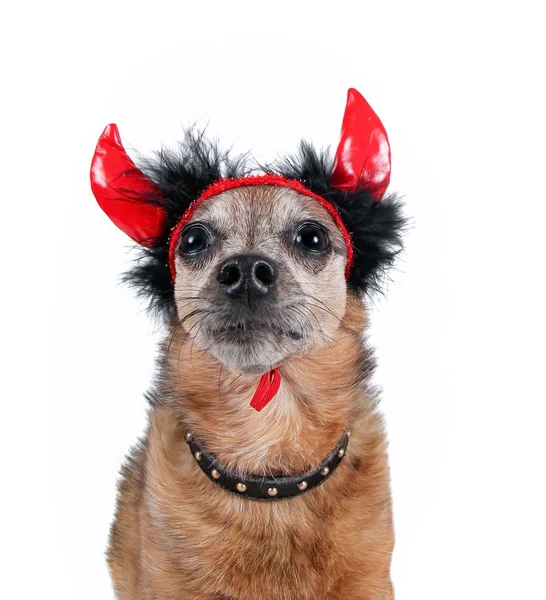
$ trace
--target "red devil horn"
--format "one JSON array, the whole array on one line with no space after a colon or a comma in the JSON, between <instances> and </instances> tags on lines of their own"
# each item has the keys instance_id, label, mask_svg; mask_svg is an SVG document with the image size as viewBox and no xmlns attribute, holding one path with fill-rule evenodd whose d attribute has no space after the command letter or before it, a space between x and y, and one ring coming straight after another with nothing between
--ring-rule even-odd
<instances>
[{"instance_id":1,"label":"red devil horn","mask_svg":"<svg viewBox=\"0 0 546 600\"><path fill-rule=\"evenodd\" d=\"M380 201L389 185L391 166L390 161L391 157L390 148L386 131L381 121L361 94L356 89L350 88L348 92L347 102L342 125L341 138L336 153L331 182L336 187L345 191L354 191L360 188L368 189L376 201Z\"/></svg>"},{"instance_id":2,"label":"red devil horn","mask_svg":"<svg viewBox=\"0 0 546 600\"><path fill-rule=\"evenodd\" d=\"M122 145L118 129L115 124L110 124L105 129L98 141L91 165L91 187L99 205L117 226L136 242L145 246L153 245L154 239L163 234L166 216L165 211L160 207L146 203L144 199L152 197L161 198L161 193L158 187L135 166Z\"/></svg>"}]
</instances>

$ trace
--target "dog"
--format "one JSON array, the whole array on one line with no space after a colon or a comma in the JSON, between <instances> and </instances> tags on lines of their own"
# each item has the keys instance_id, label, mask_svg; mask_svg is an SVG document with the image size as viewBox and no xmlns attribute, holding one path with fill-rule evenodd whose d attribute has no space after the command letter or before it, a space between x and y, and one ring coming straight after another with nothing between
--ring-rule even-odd
<instances>
[{"instance_id":1,"label":"dog","mask_svg":"<svg viewBox=\"0 0 546 600\"><path fill-rule=\"evenodd\" d=\"M125 152L115 125L108 126L98 142L91 170L92 191L109 218L141 246L141 256L125 277L164 319L168 332L161 346L157 379L149 395L149 422L143 438L129 453L120 475L116 514L111 530L107 560L118 600L391 600L394 596L389 572L394 541L386 439L376 393L369 384L375 359L362 338L367 326L366 295L381 289L382 276L400 253L405 222L399 197L385 192L390 178L390 150L384 127L364 98L353 88L348 96L340 143L334 159L303 142L299 155L264 167L257 176L244 157L233 158L191 129L177 151L163 151L137 168Z\"/></svg>"}]
</instances>

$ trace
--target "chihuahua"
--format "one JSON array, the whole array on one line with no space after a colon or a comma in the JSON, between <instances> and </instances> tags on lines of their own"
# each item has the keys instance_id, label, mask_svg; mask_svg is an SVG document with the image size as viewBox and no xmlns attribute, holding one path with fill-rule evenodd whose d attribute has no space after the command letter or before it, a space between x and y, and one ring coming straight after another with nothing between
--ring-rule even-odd
<instances>
[{"instance_id":1,"label":"chihuahua","mask_svg":"<svg viewBox=\"0 0 546 600\"><path fill-rule=\"evenodd\" d=\"M368 384L374 367L373 355L362 339L367 325L366 296L381 289L383 276L401 250L405 222L398 196L386 192L390 175L390 149L384 126L364 98L352 88L348 96L339 146L334 157L303 142L299 154L262 167L259 175L246 157L233 158L192 129L176 151L163 151L137 168L123 148L116 125L109 125L99 140L91 167L91 187L100 205L116 225L140 245L141 254L125 278L163 319L168 332L161 346L158 374L149 396L149 422L143 438L129 453L120 475L116 515L112 525L107 558L118 600L392 600L390 564L394 544L386 440L376 392Z\"/></svg>"}]
</instances>

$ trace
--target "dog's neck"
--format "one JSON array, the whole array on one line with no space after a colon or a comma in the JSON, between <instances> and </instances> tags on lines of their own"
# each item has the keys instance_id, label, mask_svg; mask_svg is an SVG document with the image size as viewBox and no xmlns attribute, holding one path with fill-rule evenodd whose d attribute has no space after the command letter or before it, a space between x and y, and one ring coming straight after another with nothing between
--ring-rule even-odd
<instances>
[{"instance_id":1,"label":"dog's neck","mask_svg":"<svg viewBox=\"0 0 546 600\"><path fill-rule=\"evenodd\" d=\"M330 343L308 354L288 360L281 365L282 384L276 396L261 413L248 406L260 376L229 372L211 355L196 348L185 332L173 328L165 346L165 361L160 379L160 394L163 406L174 413L174 417L180 425L180 436L189 430L199 437L202 444L230 469L260 475L302 473L317 466L335 446L344 432L366 407L361 385L372 369L367 360L361 337L365 322L364 310L357 299L351 298L344 318Z\"/></svg>"}]
</instances>

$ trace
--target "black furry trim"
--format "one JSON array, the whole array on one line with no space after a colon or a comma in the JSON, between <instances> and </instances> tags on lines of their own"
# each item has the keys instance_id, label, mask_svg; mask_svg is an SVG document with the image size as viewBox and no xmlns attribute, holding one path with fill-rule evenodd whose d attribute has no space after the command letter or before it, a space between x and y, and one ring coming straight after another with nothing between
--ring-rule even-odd
<instances>
[{"instance_id":1,"label":"black furry trim","mask_svg":"<svg viewBox=\"0 0 546 600\"><path fill-rule=\"evenodd\" d=\"M333 162L328 150L319 153L308 143L302 141L298 155L261 167L252 167L246 155L233 158L226 152L221 152L216 144L206 139L203 133L190 129L177 150L161 150L154 158L143 161L140 168L158 185L163 198L147 198L140 201L163 206L167 214L167 224L164 232L149 249L142 247L133 267L123 275L123 280L136 290L139 295L149 300L149 309L167 320L175 314L174 291L169 268L169 239L171 232L190 205L207 187L219 179L229 177L241 177L251 174L257 170L298 180L312 191L328 200L339 212L351 236L354 250L354 261L348 280L348 286L356 293L380 291L384 275L402 249L402 235L406 224L400 199L395 194L388 194L377 203L364 188L351 193L338 190L330 184Z\"/></svg>"}]
</instances>

